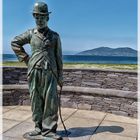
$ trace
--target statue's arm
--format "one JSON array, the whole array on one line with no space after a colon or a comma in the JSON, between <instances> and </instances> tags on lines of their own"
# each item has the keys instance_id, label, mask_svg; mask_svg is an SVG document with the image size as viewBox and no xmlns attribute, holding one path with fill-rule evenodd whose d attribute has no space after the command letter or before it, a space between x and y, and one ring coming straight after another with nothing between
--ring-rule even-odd
<instances>
[{"instance_id":1,"label":"statue's arm","mask_svg":"<svg viewBox=\"0 0 140 140\"><path fill-rule=\"evenodd\" d=\"M56 50L56 59L57 65L58 77L58 81L61 85L63 82L63 66L62 53L61 41L59 35L57 35L57 41L56 45L57 43Z\"/></svg>"},{"instance_id":2,"label":"statue's arm","mask_svg":"<svg viewBox=\"0 0 140 140\"><path fill-rule=\"evenodd\" d=\"M29 58L29 56L26 52L23 47L23 45L28 44L30 43L31 35L31 30L29 30L24 33L17 36L11 41L11 45L13 50L15 53L17 57L20 62L25 62L27 65Z\"/></svg>"}]
</instances>

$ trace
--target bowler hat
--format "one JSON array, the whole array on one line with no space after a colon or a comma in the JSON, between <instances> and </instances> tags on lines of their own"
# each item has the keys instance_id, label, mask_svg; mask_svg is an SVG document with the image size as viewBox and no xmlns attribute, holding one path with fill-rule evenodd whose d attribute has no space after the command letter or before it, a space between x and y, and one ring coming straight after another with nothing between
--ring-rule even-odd
<instances>
[{"instance_id":1,"label":"bowler hat","mask_svg":"<svg viewBox=\"0 0 140 140\"><path fill-rule=\"evenodd\" d=\"M48 15L52 12L48 12L48 5L46 3L42 2L37 2L34 4L33 13L34 14L39 14L44 15Z\"/></svg>"}]
</instances>

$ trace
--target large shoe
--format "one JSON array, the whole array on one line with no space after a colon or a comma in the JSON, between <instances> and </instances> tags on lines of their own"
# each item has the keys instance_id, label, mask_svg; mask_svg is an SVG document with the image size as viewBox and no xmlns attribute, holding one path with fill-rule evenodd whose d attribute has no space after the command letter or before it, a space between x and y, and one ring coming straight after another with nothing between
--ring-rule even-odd
<instances>
[{"instance_id":1,"label":"large shoe","mask_svg":"<svg viewBox=\"0 0 140 140\"><path fill-rule=\"evenodd\" d=\"M47 134L42 136L46 137L46 140L47 140L47 138L55 140L63 140L63 138L55 133L51 132L50 132Z\"/></svg>"},{"instance_id":2,"label":"large shoe","mask_svg":"<svg viewBox=\"0 0 140 140\"><path fill-rule=\"evenodd\" d=\"M29 132L28 135L30 136L34 136L41 135L41 131L34 130L34 131Z\"/></svg>"},{"instance_id":3,"label":"large shoe","mask_svg":"<svg viewBox=\"0 0 140 140\"><path fill-rule=\"evenodd\" d=\"M36 130L33 131L29 132L28 132L23 135L24 140L42 140L43 138L41 134L42 133Z\"/></svg>"}]
</instances>

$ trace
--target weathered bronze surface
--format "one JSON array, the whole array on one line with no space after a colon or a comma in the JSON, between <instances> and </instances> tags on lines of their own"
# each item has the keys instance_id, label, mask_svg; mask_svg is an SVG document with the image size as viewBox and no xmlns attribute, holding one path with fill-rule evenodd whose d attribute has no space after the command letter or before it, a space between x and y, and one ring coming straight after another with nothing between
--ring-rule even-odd
<instances>
[{"instance_id":1,"label":"weathered bronze surface","mask_svg":"<svg viewBox=\"0 0 140 140\"><path fill-rule=\"evenodd\" d=\"M62 140L64 139L60 136L55 134L51 134L50 136L50 132L48 135L44 136L40 135L42 134L34 136L30 136L29 133L25 133L23 136L24 139L22 140Z\"/></svg>"},{"instance_id":2,"label":"weathered bronze surface","mask_svg":"<svg viewBox=\"0 0 140 140\"><path fill-rule=\"evenodd\" d=\"M39 135L46 136L51 133L56 133L58 117L58 106L59 102L57 94L57 83L62 87L63 80L62 71L63 64L62 61L62 54L61 43L60 39L59 34L49 29L47 24L49 19L49 16L50 12L48 12L48 7L46 3L42 2L38 2L34 4L33 12L33 16L35 20L37 27L32 29L30 29L24 33L15 37L11 42L12 48L21 63L23 61L27 64L28 68L28 72L27 76L28 80L32 112L32 118L35 124L35 130L25 135L28 135L32 139L31 137L34 137ZM23 47L26 44L30 44L32 52L32 55L30 56L27 54Z\"/></svg>"}]
</instances>

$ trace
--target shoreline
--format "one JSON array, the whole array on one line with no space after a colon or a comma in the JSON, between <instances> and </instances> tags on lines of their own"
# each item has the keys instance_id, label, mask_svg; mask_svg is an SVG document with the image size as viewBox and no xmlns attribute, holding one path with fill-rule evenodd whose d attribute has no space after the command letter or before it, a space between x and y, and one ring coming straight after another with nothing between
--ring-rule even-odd
<instances>
[{"instance_id":1,"label":"shoreline","mask_svg":"<svg viewBox=\"0 0 140 140\"><path fill-rule=\"evenodd\" d=\"M136 64L102 64L86 63L63 63L64 68L77 68L75 69L80 68L84 68L82 69L88 68L86 69L90 68L93 69L91 68L103 69L107 69L122 70L138 70L138 65ZM5 67L9 66L13 67L11 66L16 67L26 67L26 64L24 62L12 61L4 61L1 66Z\"/></svg>"}]
</instances>

